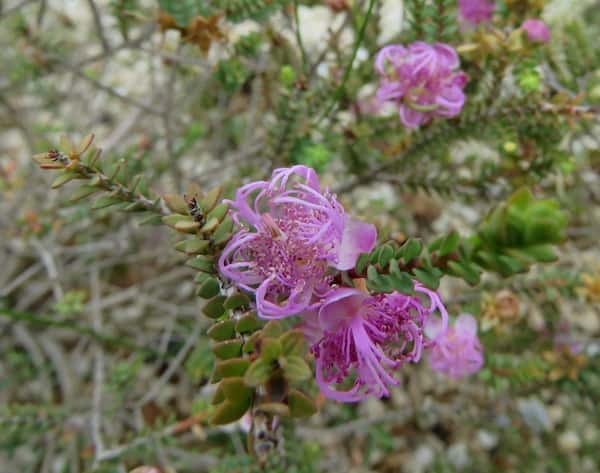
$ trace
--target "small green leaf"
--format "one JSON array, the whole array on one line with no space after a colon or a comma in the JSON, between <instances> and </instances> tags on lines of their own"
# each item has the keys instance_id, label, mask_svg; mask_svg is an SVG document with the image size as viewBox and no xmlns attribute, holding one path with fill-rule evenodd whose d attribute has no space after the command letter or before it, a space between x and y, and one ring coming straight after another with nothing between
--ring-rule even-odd
<instances>
[{"instance_id":1,"label":"small green leaf","mask_svg":"<svg viewBox=\"0 0 600 473\"><path fill-rule=\"evenodd\" d=\"M207 331L207 335L212 339L216 341L220 341L229 340L235 337L235 330L236 322L233 320L226 320L216 323Z\"/></svg>"},{"instance_id":2,"label":"small green leaf","mask_svg":"<svg viewBox=\"0 0 600 473\"><path fill-rule=\"evenodd\" d=\"M219 381L223 378L244 376L250 365L249 360L242 358L236 358L217 362L213 377L213 382Z\"/></svg>"},{"instance_id":3,"label":"small green leaf","mask_svg":"<svg viewBox=\"0 0 600 473\"><path fill-rule=\"evenodd\" d=\"M170 210L178 214L185 215L187 216L189 213L189 209L188 205L183 197L177 194L163 194L163 199Z\"/></svg>"},{"instance_id":4,"label":"small green leaf","mask_svg":"<svg viewBox=\"0 0 600 473\"><path fill-rule=\"evenodd\" d=\"M396 254L397 257L402 257L405 264L409 263L415 258L419 256L422 250L422 245L419 240L413 239L409 239L401 247Z\"/></svg>"},{"instance_id":5,"label":"small green leaf","mask_svg":"<svg viewBox=\"0 0 600 473\"><path fill-rule=\"evenodd\" d=\"M56 189L60 187L70 181L78 177L77 174L67 171L65 171L60 175L52 182L51 187L52 189Z\"/></svg>"},{"instance_id":6,"label":"small green leaf","mask_svg":"<svg viewBox=\"0 0 600 473\"><path fill-rule=\"evenodd\" d=\"M267 382L271 375L273 371L273 367L272 363L267 362L261 358L257 358L250 366L245 373L244 378L244 382L249 386L256 387L263 384Z\"/></svg>"},{"instance_id":7,"label":"small green leaf","mask_svg":"<svg viewBox=\"0 0 600 473\"><path fill-rule=\"evenodd\" d=\"M220 292L220 284L217 278L210 278L205 281L202 284L196 291L196 295L204 299L209 299L219 294Z\"/></svg>"},{"instance_id":8,"label":"small green leaf","mask_svg":"<svg viewBox=\"0 0 600 473\"><path fill-rule=\"evenodd\" d=\"M294 389L290 389L288 395L288 404L291 416L297 418L303 418L312 416L317 412L317 408L315 402L302 392Z\"/></svg>"},{"instance_id":9,"label":"small green leaf","mask_svg":"<svg viewBox=\"0 0 600 473\"><path fill-rule=\"evenodd\" d=\"M233 403L226 400L217 407L210 421L212 425L223 425L231 423L240 419L247 411L250 406L250 400L246 403Z\"/></svg>"},{"instance_id":10,"label":"small green leaf","mask_svg":"<svg viewBox=\"0 0 600 473\"><path fill-rule=\"evenodd\" d=\"M386 268L388 264L392 259L394 255L394 250L391 245L383 245L379 254L378 262L381 269L382 269Z\"/></svg>"},{"instance_id":11,"label":"small green leaf","mask_svg":"<svg viewBox=\"0 0 600 473\"><path fill-rule=\"evenodd\" d=\"M214 232L220 222L217 218L213 218L208 220L207 221L201 228L200 231L205 234Z\"/></svg>"},{"instance_id":12,"label":"small green leaf","mask_svg":"<svg viewBox=\"0 0 600 473\"><path fill-rule=\"evenodd\" d=\"M192 239L184 240L179 242L174 246L177 251L183 252L189 255L203 254L207 251L210 246L210 241L206 240L202 240L197 238L190 238Z\"/></svg>"},{"instance_id":13,"label":"small green leaf","mask_svg":"<svg viewBox=\"0 0 600 473\"><path fill-rule=\"evenodd\" d=\"M223 305L224 299L225 301L225 296L220 295L216 296L209 300L203 308L202 311L207 317L214 319L221 317L225 312Z\"/></svg>"},{"instance_id":14,"label":"small green leaf","mask_svg":"<svg viewBox=\"0 0 600 473\"><path fill-rule=\"evenodd\" d=\"M370 254L368 253L362 253L359 257L355 266L355 272L360 275L364 273L370 260Z\"/></svg>"},{"instance_id":15,"label":"small green leaf","mask_svg":"<svg viewBox=\"0 0 600 473\"><path fill-rule=\"evenodd\" d=\"M260 355L262 359L266 362L271 362L275 360L280 356L282 349L281 344L278 339L265 337L264 338L264 333L261 340L260 349Z\"/></svg>"},{"instance_id":16,"label":"small green leaf","mask_svg":"<svg viewBox=\"0 0 600 473\"><path fill-rule=\"evenodd\" d=\"M281 323L275 320L270 320L262 329L260 334L264 337L269 337L276 338L280 336L283 332L283 327L282 329Z\"/></svg>"},{"instance_id":17,"label":"small green leaf","mask_svg":"<svg viewBox=\"0 0 600 473\"><path fill-rule=\"evenodd\" d=\"M120 198L113 196L102 196L95 200L91 208L95 210L106 208L122 202Z\"/></svg>"},{"instance_id":18,"label":"small green leaf","mask_svg":"<svg viewBox=\"0 0 600 473\"><path fill-rule=\"evenodd\" d=\"M166 225L175 228L175 225L180 222L193 222L193 219L189 216L185 216L177 214L172 214L163 217L162 220Z\"/></svg>"},{"instance_id":19,"label":"small green leaf","mask_svg":"<svg viewBox=\"0 0 600 473\"><path fill-rule=\"evenodd\" d=\"M76 189L73 193L70 198L70 202L76 202L85 198L99 191L99 189L95 187L83 185Z\"/></svg>"},{"instance_id":20,"label":"small green leaf","mask_svg":"<svg viewBox=\"0 0 600 473\"><path fill-rule=\"evenodd\" d=\"M425 285L428 289L436 290L439 286L439 277L438 277L430 272L422 269L414 268L413 272L418 280Z\"/></svg>"},{"instance_id":21,"label":"small green leaf","mask_svg":"<svg viewBox=\"0 0 600 473\"><path fill-rule=\"evenodd\" d=\"M311 378L312 374L311 370L306 361L302 357L293 355L291 356L286 356L280 360L284 375L287 380L291 382L299 382L307 380Z\"/></svg>"},{"instance_id":22,"label":"small green leaf","mask_svg":"<svg viewBox=\"0 0 600 473\"><path fill-rule=\"evenodd\" d=\"M441 257L448 255L456 250L460 241L460 235L455 231L453 231L444 238L441 243L439 248L438 255Z\"/></svg>"},{"instance_id":23,"label":"small green leaf","mask_svg":"<svg viewBox=\"0 0 600 473\"><path fill-rule=\"evenodd\" d=\"M230 207L226 204L221 204L217 206L207 215L207 220L215 219L220 222L222 222L226 215Z\"/></svg>"},{"instance_id":24,"label":"small green leaf","mask_svg":"<svg viewBox=\"0 0 600 473\"><path fill-rule=\"evenodd\" d=\"M239 292L232 295L227 298L224 304L224 307L229 310L235 310L246 306L250 303L250 299L244 294Z\"/></svg>"},{"instance_id":25,"label":"small green leaf","mask_svg":"<svg viewBox=\"0 0 600 473\"><path fill-rule=\"evenodd\" d=\"M175 230L182 233L191 233L189 234L195 233L200 228L200 224L199 222L191 221L178 221L174 226Z\"/></svg>"},{"instance_id":26,"label":"small green leaf","mask_svg":"<svg viewBox=\"0 0 600 473\"><path fill-rule=\"evenodd\" d=\"M242 334L246 333L253 332L259 328L260 328L261 324L260 320L256 316L254 313L248 313L239 318L236 324L235 328L238 333Z\"/></svg>"},{"instance_id":27,"label":"small green leaf","mask_svg":"<svg viewBox=\"0 0 600 473\"><path fill-rule=\"evenodd\" d=\"M414 283L412 279L409 274L405 273L396 273L391 276L391 283L394 290L400 293L408 295L412 295L414 292Z\"/></svg>"},{"instance_id":28,"label":"small green leaf","mask_svg":"<svg viewBox=\"0 0 600 473\"><path fill-rule=\"evenodd\" d=\"M222 380L219 385L219 387L227 400L233 403L245 403L251 400L253 392L253 390L246 385L242 377L231 377Z\"/></svg>"},{"instance_id":29,"label":"small green leaf","mask_svg":"<svg viewBox=\"0 0 600 473\"><path fill-rule=\"evenodd\" d=\"M257 410L259 410L273 415L282 417L286 417L290 415L290 410L288 406L282 403L278 402L268 402L262 403L258 406L257 405Z\"/></svg>"},{"instance_id":30,"label":"small green leaf","mask_svg":"<svg viewBox=\"0 0 600 473\"><path fill-rule=\"evenodd\" d=\"M214 259L211 257L200 255L194 258L187 261L185 265L194 269L208 273L214 273L215 271L214 263Z\"/></svg>"},{"instance_id":31,"label":"small green leaf","mask_svg":"<svg viewBox=\"0 0 600 473\"><path fill-rule=\"evenodd\" d=\"M228 340L216 343L211 347L212 351L217 358L225 360L241 356L243 341L235 339L233 340Z\"/></svg>"},{"instance_id":32,"label":"small green leaf","mask_svg":"<svg viewBox=\"0 0 600 473\"><path fill-rule=\"evenodd\" d=\"M301 356L304 354L306 345L304 333L298 329L290 330L283 334L279 339L281 346L283 356L288 356L292 355Z\"/></svg>"},{"instance_id":33,"label":"small green leaf","mask_svg":"<svg viewBox=\"0 0 600 473\"><path fill-rule=\"evenodd\" d=\"M202 198L199 203L201 208L206 215L215 208L221 196L223 189L220 187L216 187L211 190L205 194Z\"/></svg>"}]
</instances>

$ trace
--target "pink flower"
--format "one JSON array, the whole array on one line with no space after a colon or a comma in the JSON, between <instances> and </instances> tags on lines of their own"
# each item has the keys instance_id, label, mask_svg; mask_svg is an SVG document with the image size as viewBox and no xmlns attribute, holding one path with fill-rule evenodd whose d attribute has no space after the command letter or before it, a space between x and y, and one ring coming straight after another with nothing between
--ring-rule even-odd
<instances>
[{"instance_id":1,"label":"pink flower","mask_svg":"<svg viewBox=\"0 0 600 473\"><path fill-rule=\"evenodd\" d=\"M311 344L311 351L316 359L316 379L321 391L326 397L343 402L357 402L371 395L379 398L390 395L387 387L397 385L398 381L393 376L393 372L398 369L406 362L418 362L424 349L432 345L433 341L425 338L424 328L436 310L442 315L439 324L442 330L447 325L447 313L437 293L415 283L415 295L411 296L397 293L371 295L353 288L337 288L329 293L319 309L305 314L303 325L307 339ZM424 305L420 295L429 300L428 306Z\"/></svg>"},{"instance_id":2,"label":"pink flower","mask_svg":"<svg viewBox=\"0 0 600 473\"><path fill-rule=\"evenodd\" d=\"M522 28L526 33L529 40L533 42L547 43L550 39L550 31L548 27L542 20L536 19L530 19L523 22Z\"/></svg>"},{"instance_id":3,"label":"pink flower","mask_svg":"<svg viewBox=\"0 0 600 473\"><path fill-rule=\"evenodd\" d=\"M495 9L495 2L488 0L458 0L459 11L462 19L473 24L477 24L490 21Z\"/></svg>"},{"instance_id":4,"label":"pink flower","mask_svg":"<svg viewBox=\"0 0 600 473\"><path fill-rule=\"evenodd\" d=\"M234 201L230 201L232 217L238 226L238 231L223 250L218 264L221 274L240 288L255 294L258 315L266 319L275 319L295 315L305 310L317 299L325 295L330 289L332 268L339 270L353 269L359 254L373 250L376 240L375 226L351 219L337 201L336 197L327 190L321 190L318 177L314 170L305 166L275 169L270 180L249 183L238 190Z\"/></svg>"},{"instance_id":5,"label":"pink flower","mask_svg":"<svg viewBox=\"0 0 600 473\"><path fill-rule=\"evenodd\" d=\"M429 354L428 360L433 370L443 373L453 378L460 378L479 371L483 365L483 348L477 336L477 322L473 316L465 314L458 317L453 326L448 328L445 332L438 336ZM427 333L432 336L441 333L441 326L435 322L427 327Z\"/></svg>"},{"instance_id":6,"label":"pink flower","mask_svg":"<svg viewBox=\"0 0 600 473\"><path fill-rule=\"evenodd\" d=\"M459 66L459 59L455 50L450 46L440 43L432 45L422 42L416 42L406 47L399 45L390 45L383 48L376 57L375 68L381 77L380 87L377 91L377 99L383 102L389 101L398 105L401 122L407 127L415 128L430 121L434 116L450 118L459 114L465 102L464 87L468 79L464 73L455 71Z\"/></svg>"}]
</instances>

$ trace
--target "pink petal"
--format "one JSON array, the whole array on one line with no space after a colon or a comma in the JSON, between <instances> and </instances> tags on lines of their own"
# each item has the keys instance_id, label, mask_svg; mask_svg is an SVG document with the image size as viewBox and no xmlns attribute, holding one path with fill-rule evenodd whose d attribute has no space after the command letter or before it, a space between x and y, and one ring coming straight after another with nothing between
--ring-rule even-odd
<instances>
[{"instance_id":1,"label":"pink petal","mask_svg":"<svg viewBox=\"0 0 600 473\"><path fill-rule=\"evenodd\" d=\"M332 332L349 325L354 318L359 315L362 305L368 294L353 288L341 288L331 291L327 296L325 302L319 311L319 319L320 327L326 331Z\"/></svg>"},{"instance_id":2,"label":"pink petal","mask_svg":"<svg viewBox=\"0 0 600 473\"><path fill-rule=\"evenodd\" d=\"M417 111L405 105L401 105L399 110L400 114L400 120L406 127L411 128L416 128L427 121L427 116L425 113Z\"/></svg>"},{"instance_id":3,"label":"pink petal","mask_svg":"<svg viewBox=\"0 0 600 473\"><path fill-rule=\"evenodd\" d=\"M471 315L467 314L462 314L455 320L454 327L457 333L464 334L471 336L475 336L477 332L477 322L475 318Z\"/></svg>"},{"instance_id":4,"label":"pink petal","mask_svg":"<svg viewBox=\"0 0 600 473\"><path fill-rule=\"evenodd\" d=\"M369 252L374 248L377 237L377 232L374 225L355 220L345 215L344 222L344 228L338 256L338 260L334 267L339 270L348 270L354 267L360 254Z\"/></svg>"}]
</instances>

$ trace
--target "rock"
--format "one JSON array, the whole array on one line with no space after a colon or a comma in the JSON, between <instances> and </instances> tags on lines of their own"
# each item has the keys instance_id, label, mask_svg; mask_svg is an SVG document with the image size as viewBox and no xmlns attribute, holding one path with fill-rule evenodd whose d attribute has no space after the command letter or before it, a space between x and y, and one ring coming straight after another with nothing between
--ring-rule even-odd
<instances>
[{"instance_id":1,"label":"rock","mask_svg":"<svg viewBox=\"0 0 600 473\"><path fill-rule=\"evenodd\" d=\"M522 417L523 420L528 427L532 430L539 433L551 430L552 425L545 407L538 399L523 399L518 401L517 408Z\"/></svg>"},{"instance_id":2,"label":"rock","mask_svg":"<svg viewBox=\"0 0 600 473\"><path fill-rule=\"evenodd\" d=\"M558 446L561 451L565 453L574 453L579 449L581 445L581 441L577 433L573 431L566 431L558 437Z\"/></svg>"},{"instance_id":3,"label":"rock","mask_svg":"<svg viewBox=\"0 0 600 473\"><path fill-rule=\"evenodd\" d=\"M456 469L460 471L467 467L470 463L470 458L467 446L464 442L460 442L450 446L447 451L447 456L448 460Z\"/></svg>"},{"instance_id":4,"label":"rock","mask_svg":"<svg viewBox=\"0 0 600 473\"><path fill-rule=\"evenodd\" d=\"M477 431L476 438L477 443L485 450L490 450L494 448L498 443L498 435L492 432L482 429Z\"/></svg>"}]
</instances>

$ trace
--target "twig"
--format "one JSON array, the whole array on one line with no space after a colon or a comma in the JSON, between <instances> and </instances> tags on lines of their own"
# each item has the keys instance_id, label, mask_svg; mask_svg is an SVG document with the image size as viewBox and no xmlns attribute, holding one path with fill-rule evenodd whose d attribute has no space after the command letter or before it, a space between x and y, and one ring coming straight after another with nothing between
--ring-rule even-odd
<instances>
[{"instance_id":1,"label":"twig","mask_svg":"<svg viewBox=\"0 0 600 473\"><path fill-rule=\"evenodd\" d=\"M323 120L327 118L337 103L343 96L348 79L349 80L357 54L359 48L363 40L369 20L370 20L375 3L375 0L369 0L367 11L363 22L359 31L358 36L355 42L350 61L346 67L342 80L340 84L334 93L334 96L330 104L324 113L317 121L316 127L318 127Z\"/></svg>"},{"instance_id":2,"label":"twig","mask_svg":"<svg viewBox=\"0 0 600 473\"><path fill-rule=\"evenodd\" d=\"M91 10L93 19L97 33L103 49L105 53L111 51L110 45L104 33L104 30L101 19L100 14L94 1L95 0L87 0Z\"/></svg>"},{"instance_id":3,"label":"twig","mask_svg":"<svg viewBox=\"0 0 600 473\"><path fill-rule=\"evenodd\" d=\"M53 256L41 243L37 238L32 238L31 241L32 246L36 249L48 274L48 278L52 285L54 297L57 301L61 300L64 296L64 292L60 283L56 266Z\"/></svg>"},{"instance_id":4,"label":"twig","mask_svg":"<svg viewBox=\"0 0 600 473\"><path fill-rule=\"evenodd\" d=\"M99 457L104 450L104 443L102 437L101 417L102 405L102 390L104 382L104 354L101 345L96 345L94 352L94 372L93 381L94 385L92 405L91 424L91 432L94 448L94 463L97 464ZM100 308L100 302L101 294L98 268L94 267L90 274L91 304L92 327L98 332L102 331L102 316Z\"/></svg>"},{"instance_id":5,"label":"twig","mask_svg":"<svg viewBox=\"0 0 600 473\"><path fill-rule=\"evenodd\" d=\"M195 327L189 335L184 345L162 375L136 404L142 406L156 397L164 386L183 362L188 353L196 342L201 330L201 323L196 323Z\"/></svg>"}]
</instances>

